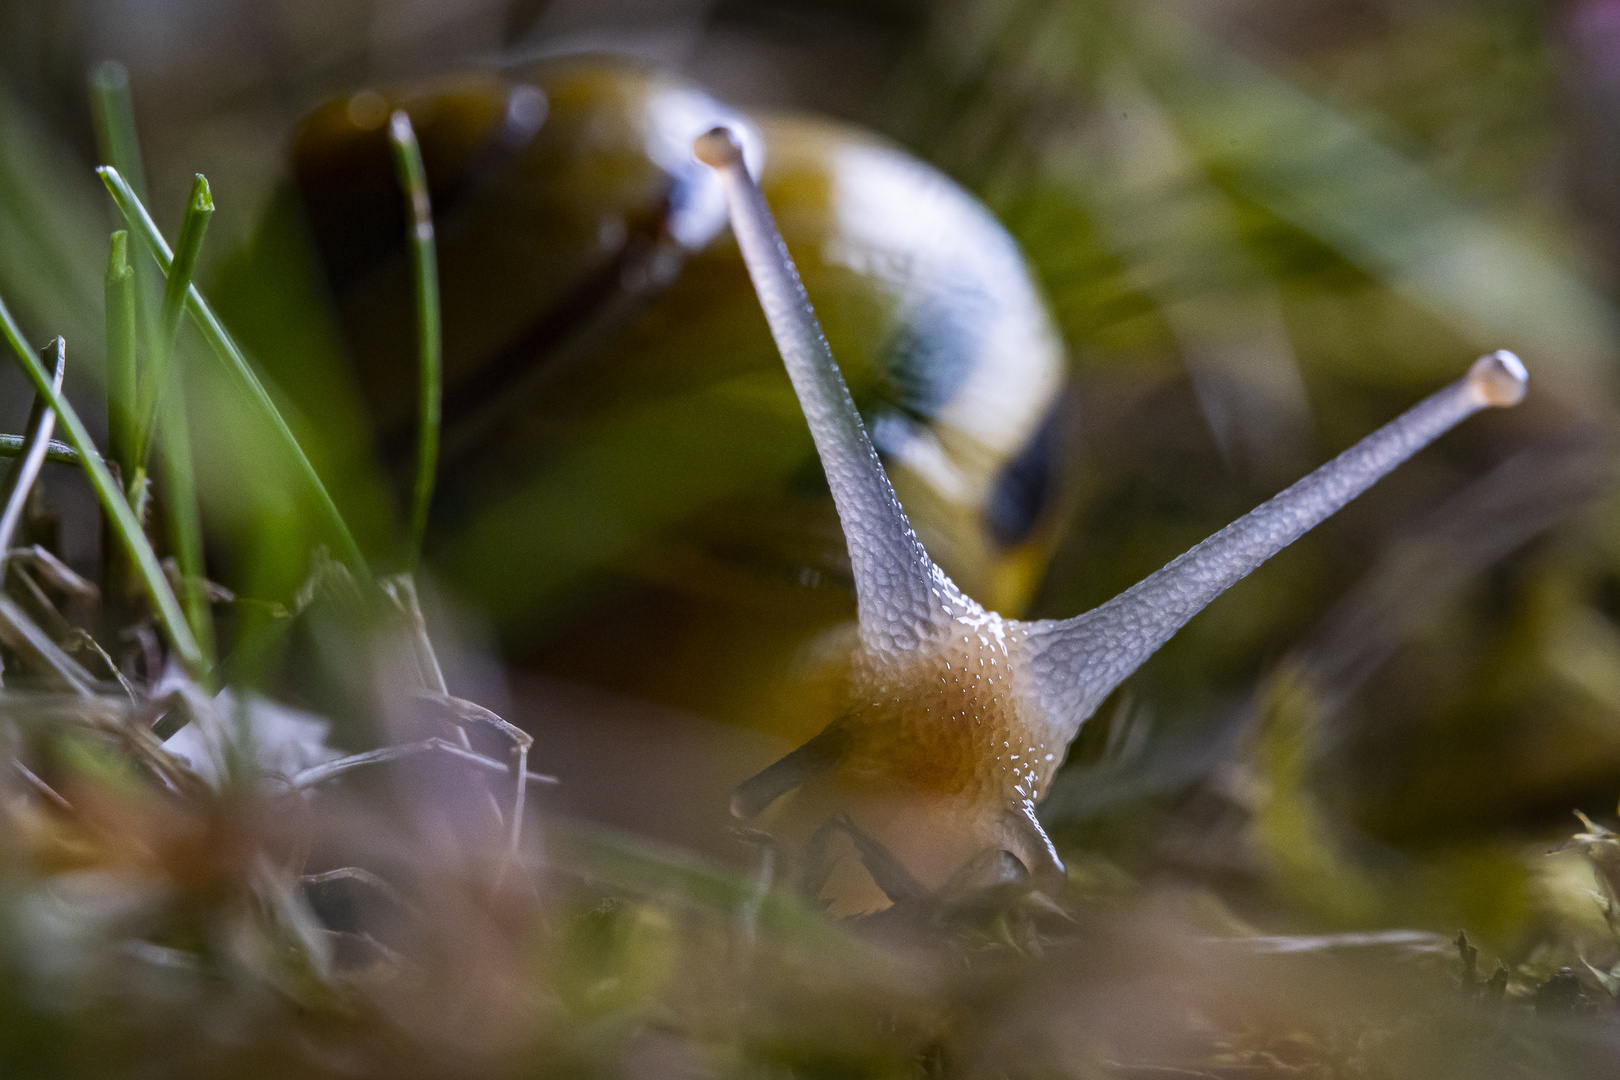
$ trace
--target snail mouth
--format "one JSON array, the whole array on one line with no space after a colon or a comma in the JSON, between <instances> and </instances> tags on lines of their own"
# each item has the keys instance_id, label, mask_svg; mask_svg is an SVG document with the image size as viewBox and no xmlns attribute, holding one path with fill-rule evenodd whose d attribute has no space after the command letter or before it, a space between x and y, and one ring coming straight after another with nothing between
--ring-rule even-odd
<instances>
[{"instance_id":1,"label":"snail mouth","mask_svg":"<svg viewBox=\"0 0 1620 1080\"><path fill-rule=\"evenodd\" d=\"M856 792L830 779L810 784L785 803L771 830L792 858L791 880L802 895L838 918L869 915L893 906L927 902L952 893L968 892L1016 880L1043 887L1061 884L1062 866L1040 826L1017 810L962 797Z\"/></svg>"},{"instance_id":2,"label":"snail mouth","mask_svg":"<svg viewBox=\"0 0 1620 1080\"><path fill-rule=\"evenodd\" d=\"M739 785L732 796L730 808L733 815L744 820L752 820L780 797L834 768L849 745L848 732L836 721L814 738Z\"/></svg>"},{"instance_id":3,"label":"snail mouth","mask_svg":"<svg viewBox=\"0 0 1620 1080\"><path fill-rule=\"evenodd\" d=\"M800 890L839 916L868 914L890 906L933 897L972 863L980 877L999 851L1019 865L1022 878L1060 878L1062 865L1032 814L1037 790L1055 767L1023 725L1008 693L973 675L978 657L955 653L909 664L904 676L888 667L875 683L856 677L854 697L861 707L848 711L818 736L739 786L732 800L732 813L743 819L760 819L791 859Z\"/></svg>"}]
</instances>

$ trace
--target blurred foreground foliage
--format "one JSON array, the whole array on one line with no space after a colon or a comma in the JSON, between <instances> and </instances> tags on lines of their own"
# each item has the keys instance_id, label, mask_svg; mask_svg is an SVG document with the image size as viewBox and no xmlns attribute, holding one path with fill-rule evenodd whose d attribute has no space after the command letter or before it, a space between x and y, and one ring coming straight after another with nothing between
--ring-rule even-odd
<instances>
[{"instance_id":1,"label":"blurred foreground foliage","mask_svg":"<svg viewBox=\"0 0 1620 1080\"><path fill-rule=\"evenodd\" d=\"M413 590L375 590L315 554L334 541L286 452L188 330L178 349L210 554L226 694L172 682L140 605L104 579L100 603L19 558L8 559L0 732L0 1069L18 1075L91 1075L1470 1076L1602 1076L1612 1065L1620 984L1620 842L1592 821L1568 845L1570 806L1606 811L1620 792L1620 527L1613 498L1618 63L1611 3L1333 3L1309 18L1276 3L1221 4L1204 13L1106 0L943 2L914 23L868 121L976 189L1014 233L1037 268L1071 349L1072 389L1060 430L1062 535L1032 613L1064 616L1107 599L1493 347L1518 349L1534 372L1529 402L1455 435L1208 609L1086 727L1042 812L1072 871L1065 896L1042 898L1017 880L835 926L772 880L770 849L739 840L733 866L542 811L511 847L512 758L485 715L439 686ZM272 393L366 553L380 570L407 562L393 497L344 371L344 345L297 233L264 227L275 272L234 294L229 246L260 208L219 184L224 247L209 294L293 394ZM35 337L66 336L70 398L101 400L103 215L81 136L54 131L40 86L0 86L0 290ZM50 463L22 534L84 571L115 563L76 476ZM760 654L692 656L678 685L624 677L634 691L693 709L753 698ZM583 665L565 644L594 618L617 631L615 597L585 589L545 616L561 623L551 667L612 684L632 662L613 653ZM210 118L240 177L274 156L263 110ZM831 622L848 603L835 581L771 594ZM95 676L78 694L50 681L56 655L29 643L29 625ZM423 743L425 757L319 773L341 753ZM205 740L180 760L156 741L182 723ZM584 542L637 551L617 534Z\"/></svg>"}]
</instances>

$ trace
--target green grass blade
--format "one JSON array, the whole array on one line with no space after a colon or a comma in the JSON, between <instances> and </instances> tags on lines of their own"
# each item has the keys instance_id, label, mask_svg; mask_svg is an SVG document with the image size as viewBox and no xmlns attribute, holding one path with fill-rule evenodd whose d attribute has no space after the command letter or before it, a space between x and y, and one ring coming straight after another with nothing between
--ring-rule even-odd
<instances>
[{"instance_id":1,"label":"green grass blade","mask_svg":"<svg viewBox=\"0 0 1620 1080\"><path fill-rule=\"evenodd\" d=\"M172 265L167 274L160 319L160 329L165 342L173 342L177 337L186 297L191 285L204 238L214 211L210 188L206 177L200 173L195 175Z\"/></svg>"},{"instance_id":2,"label":"green grass blade","mask_svg":"<svg viewBox=\"0 0 1620 1080\"><path fill-rule=\"evenodd\" d=\"M65 397L53 391L49 377L28 344L6 305L0 298L0 328L37 393L44 395L56 412L70 443L76 450L105 513L135 564L154 608L154 614L189 673L200 677L206 674L206 662L185 621L184 615L138 522L95 447L83 423Z\"/></svg>"},{"instance_id":3,"label":"green grass blade","mask_svg":"<svg viewBox=\"0 0 1620 1080\"><path fill-rule=\"evenodd\" d=\"M145 199L146 181L136 131L134 112L127 69L118 61L104 61L92 70L90 80L92 103L98 144L103 161L116 167L141 199Z\"/></svg>"},{"instance_id":4,"label":"green grass blade","mask_svg":"<svg viewBox=\"0 0 1620 1080\"><path fill-rule=\"evenodd\" d=\"M135 437L137 349L136 285L134 272L128 261L128 231L113 232L105 282L108 424L109 457L119 464L122 478L128 481L134 474L137 441Z\"/></svg>"},{"instance_id":5,"label":"green grass blade","mask_svg":"<svg viewBox=\"0 0 1620 1080\"><path fill-rule=\"evenodd\" d=\"M40 117L5 86L0 86L0 237L0 271L6 280L10 302L40 325L63 326L88 339L98 290L95 275L105 234L88 185L80 186L82 163L59 136L48 130ZM75 354L83 358L92 352L81 347Z\"/></svg>"},{"instance_id":6,"label":"green grass blade","mask_svg":"<svg viewBox=\"0 0 1620 1080\"><path fill-rule=\"evenodd\" d=\"M58 440L53 439L48 442L45 458L48 462L73 465L81 465L81 457L75 449L67 444ZM16 457L22 453L28 441L25 436L9 434L0 434L0 458Z\"/></svg>"},{"instance_id":7,"label":"green grass blade","mask_svg":"<svg viewBox=\"0 0 1620 1080\"><path fill-rule=\"evenodd\" d=\"M190 627L212 670L214 657L213 625L204 583L206 575L201 522L197 499L185 386L177 350L180 325L194 273L214 207L207 179L199 173L195 178L185 212L174 258L165 282L154 351L141 386L143 427L136 432L143 467L160 420L163 425L158 447L165 495L163 502L171 545L180 573L180 597Z\"/></svg>"},{"instance_id":8,"label":"green grass blade","mask_svg":"<svg viewBox=\"0 0 1620 1080\"><path fill-rule=\"evenodd\" d=\"M214 208L207 179L197 174L189 197L173 262L165 283L158 330L158 347L147 373L153 400L141 446L148 447L158 420L158 405L161 400L163 429L159 447L170 539L180 573L180 596L190 627L213 670L214 654L213 625L204 583L206 575L201 522L197 499L185 386L177 350L180 325L197 262Z\"/></svg>"},{"instance_id":9,"label":"green grass blade","mask_svg":"<svg viewBox=\"0 0 1620 1080\"><path fill-rule=\"evenodd\" d=\"M214 641L212 621L204 583L206 575L201 522L197 500L185 386L177 350L180 325L197 262L214 208L207 179L197 174L189 197L173 262L165 281L154 360L146 373L146 386L151 386L151 411L142 413L148 423L137 444L149 448L158 421L160 401L163 428L159 447L170 539L180 574L180 597L190 628L213 669Z\"/></svg>"},{"instance_id":10,"label":"green grass blade","mask_svg":"<svg viewBox=\"0 0 1620 1080\"><path fill-rule=\"evenodd\" d=\"M164 394L163 431L159 449L159 463L164 487L162 505L166 512L171 547L180 573L180 597L187 622L212 672L214 668L215 645L212 618L205 583L206 573L201 522L197 498L188 417L177 371L171 371L169 386Z\"/></svg>"},{"instance_id":11,"label":"green grass blade","mask_svg":"<svg viewBox=\"0 0 1620 1080\"><path fill-rule=\"evenodd\" d=\"M142 398L141 358L149 365L162 363L160 335L157 330L158 306L164 283L149 260L128 260L133 268L134 348L130 358L128 396L124 398L129 411L128 441L113 441L110 414L109 455L118 462L126 497L143 529L146 525L150 494L148 474L148 439L154 420L159 382L146 378L152 392ZM90 78L91 101L101 162L117 167L141 199L146 197L146 183L127 68L114 60L93 67ZM114 387L109 366L108 394L111 406Z\"/></svg>"},{"instance_id":12,"label":"green grass blade","mask_svg":"<svg viewBox=\"0 0 1620 1080\"><path fill-rule=\"evenodd\" d=\"M417 327L419 367L419 404L417 458L410 522L410 556L413 563L419 559L427 527L436 476L440 435L442 387L442 341L439 289L434 228L424 162L414 130L406 112L396 110L390 119L389 136L399 181L408 205Z\"/></svg>"},{"instance_id":13,"label":"green grass blade","mask_svg":"<svg viewBox=\"0 0 1620 1080\"><path fill-rule=\"evenodd\" d=\"M122 63L108 61L93 67L90 78L90 96L101 163L116 167L140 199L145 200L147 189L128 74ZM148 358L154 355L158 304L163 286L154 266L145 260L130 259L135 275L136 318L141 352ZM123 470L122 479L132 492L135 476L132 466Z\"/></svg>"},{"instance_id":14,"label":"green grass blade","mask_svg":"<svg viewBox=\"0 0 1620 1080\"><path fill-rule=\"evenodd\" d=\"M143 467L147 464L158 419L159 402L170 394L180 322L200 251L214 208L206 179L198 173L189 198L175 255L165 281L155 349L139 381L139 398L136 433L136 463Z\"/></svg>"},{"instance_id":15,"label":"green grass blade","mask_svg":"<svg viewBox=\"0 0 1620 1080\"><path fill-rule=\"evenodd\" d=\"M37 394L27 422L27 448L8 471L0 490L4 499L4 509L0 513L0 576L29 495L43 465L57 416L45 395ZM65 349L63 340L59 336L45 351L54 353L51 385L54 392L60 395L65 371Z\"/></svg>"},{"instance_id":16,"label":"green grass blade","mask_svg":"<svg viewBox=\"0 0 1620 1080\"><path fill-rule=\"evenodd\" d=\"M205 339L230 372L235 375L263 415L272 425L311 490L342 560L360 580L370 582L370 570L352 534L315 469L247 359L196 287L192 285L187 292L187 307ZM146 245L166 275L174 261L172 253L138 197L115 168L103 166L98 172L135 235Z\"/></svg>"}]
</instances>

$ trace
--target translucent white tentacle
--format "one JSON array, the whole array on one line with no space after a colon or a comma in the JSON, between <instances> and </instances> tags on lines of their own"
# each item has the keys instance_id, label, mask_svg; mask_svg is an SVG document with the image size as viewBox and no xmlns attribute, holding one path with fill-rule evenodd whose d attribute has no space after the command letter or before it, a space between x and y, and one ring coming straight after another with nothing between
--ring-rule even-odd
<instances>
[{"instance_id":1,"label":"translucent white tentacle","mask_svg":"<svg viewBox=\"0 0 1620 1080\"><path fill-rule=\"evenodd\" d=\"M1110 601L1077 618L1027 623L1025 686L1065 744L1104 698L1201 609L1263 562L1355 498L1392 469L1465 418L1485 407L1514 405L1523 398L1527 373L1515 355L1504 351L1481 358L1461 380L1441 390L1267 502Z\"/></svg>"},{"instance_id":2,"label":"translucent white tentacle","mask_svg":"<svg viewBox=\"0 0 1620 1080\"><path fill-rule=\"evenodd\" d=\"M855 576L861 636L865 645L882 653L905 652L945 625L946 607L968 603L928 557L903 512L851 398L761 191L745 169L740 144L727 128L716 128L696 140L696 156L720 173L734 233L813 436L839 513Z\"/></svg>"}]
</instances>

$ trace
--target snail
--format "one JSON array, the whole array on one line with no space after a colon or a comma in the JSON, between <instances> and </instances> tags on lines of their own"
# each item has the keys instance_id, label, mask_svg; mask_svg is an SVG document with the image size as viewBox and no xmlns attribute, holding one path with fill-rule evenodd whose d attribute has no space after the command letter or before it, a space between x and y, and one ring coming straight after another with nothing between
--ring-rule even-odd
<instances>
[{"instance_id":1,"label":"snail","mask_svg":"<svg viewBox=\"0 0 1620 1080\"><path fill-rule=\"evenodd\" d=\"M1483 408L1515 405L1524 397L1527 373L1517 357L1503 350L1478 359L1467 374L1102 606L1071 619L1023 622L988 610L963 591L935 564L914 532L856 409L767 204L732 131L721 126L697 138L693 151L722 181L734 232L820 455L848 544L858 599L858 640L853 644L845 709L823 732L742 784L732 798L735 815L763 821L796 861L802 888L840 914L857 914L930 893L1009 854L1038 882L1061 881L1064 867L1035 812L1072 738L1106 696L1213 599L1457 423Z\"/></svg>"},{"instance_id":2,"label":"snail","mask_svg":"<svg viewBox=\"0 0 1620 1080\"><path fill-rule=\"evenodd\" d=\"M440 571L502 621L519 626L582 574L635 562L637 550L672 542L701 553L705 567L791 581L848 575L827 511L829 543L806 549L799 529L815 467L762 320L728 230L719 182L690 156L691 139L720 122L735 130L779 206L811 291L831 314L855 393L926 538L953 572L999 604L1019 607L1032 591L1045 558L1046 421L1063 379L1063 345L1020 251L994 217L968 193L911 155L847 125L796 115L744 118L686 81L618 60L587 56L552 61L503 75L464 76L353 94L320 105L303 121L292 144L293 183L335 302L360 388L387 458L409 461L414 402L403 201L395 187L383 123L395 107L411 115L426 161L438 239L445 343L444 469L433 548ZM708 459L718 425L746 426L763 451L733 470ZM514 556L559 517L578 523L581 545L520 566ZM658 506L638 494L658 471L670 474Z\"/></svg>"}]
</instances>

